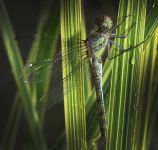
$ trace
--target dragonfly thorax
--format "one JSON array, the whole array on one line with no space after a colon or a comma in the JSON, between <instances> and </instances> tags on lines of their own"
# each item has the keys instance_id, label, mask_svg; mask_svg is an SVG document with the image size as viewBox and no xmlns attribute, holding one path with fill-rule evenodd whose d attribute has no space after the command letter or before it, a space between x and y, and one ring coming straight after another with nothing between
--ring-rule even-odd
<instances>
[{"instance_id":1,"label":"dragonfly thorax","mask_svg":"<svg viewBox=\"0 0 158 150\"><path fill-rule=\"evenodd\" d=\"M94 56L98 55L102 55L103 51L104 51L106 46L107 46L108 42L108 40L109 36L105 33L100 33L96 31L97 32L90 33L86 41L86 45L88 48L88 50L90 50L91 55L96 55Z\"/></svg>"}]
</instances>

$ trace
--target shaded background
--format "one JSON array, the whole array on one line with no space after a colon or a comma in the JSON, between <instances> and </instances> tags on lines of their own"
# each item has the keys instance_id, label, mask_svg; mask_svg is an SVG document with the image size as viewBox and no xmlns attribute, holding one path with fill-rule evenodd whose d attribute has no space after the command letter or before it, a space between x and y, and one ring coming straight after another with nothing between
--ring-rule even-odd
<instances>
[{"instance_id":1,"label":"shaded background","mask_svg":"<svg viewBox=\"0 0 158 150\"><path fill-rule=\"evenodd\" d=\"M5 4L16 36L22 36L26 35L31 37L35 33L39 16L40 8L40 4L41 4L39 0L4 0ZM1 70L0 77L0 116L1 120L0 125L0 141L2 138L4 129L5 129L9 114L15 96L16 90L16 86L12 75L10 66L7 57L1 36L0 34L0 66ZM114 23L116 23L116 19L118 10L118 6L119 0L85 0L84 5L87 31L90 31L93 26L94 19L101 14L105 14L109 16L113 19ZM58 138L64 127L64 119L63 104L56 104L54 107L49 109L46 114L44 131L46 136L48 145L51 146ZM21 122L19 126L19 130L16 145L16 149L22 149L22 145L26 144L25 142L27 138L29 138L27 133L29 132L27 122L24 117L21 118ZM24 60L26 60L31 44L31 39L27 42L19 41L20 50ZM157 150L158 146L158 129L155 122L155 125L151 139L150 150ZM158 124L158 115L156 121ZM55 117L55 121L51 118Z\"/></svg>"}]
</instances>

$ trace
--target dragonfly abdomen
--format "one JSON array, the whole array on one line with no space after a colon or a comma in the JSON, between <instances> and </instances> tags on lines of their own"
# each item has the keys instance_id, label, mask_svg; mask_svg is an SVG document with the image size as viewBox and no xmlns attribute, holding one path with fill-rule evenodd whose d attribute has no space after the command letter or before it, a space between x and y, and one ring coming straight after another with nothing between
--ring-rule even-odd
<instances>
[{"instance_id":1,"label":"dragonfly abdomen","mask_svg":"<svg viewBox=\"0 0 158 150\"><path fill-rule=\"evenodd\" d=\"M106 126L105 113L104 100L102 86L102 64L99 58L93 57L92 60L91 65L91 69L92 73L95 86L96 94L97 105L98 109L99 121L101 136L104 136L105 138L106 134Z\"/></svg>"}]
</instances>

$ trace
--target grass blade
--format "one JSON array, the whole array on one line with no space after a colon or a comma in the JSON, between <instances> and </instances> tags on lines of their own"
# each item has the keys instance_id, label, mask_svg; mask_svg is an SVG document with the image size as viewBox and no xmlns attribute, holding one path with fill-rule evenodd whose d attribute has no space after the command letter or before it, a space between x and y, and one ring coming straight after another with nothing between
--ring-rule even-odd
<instances>
[{"instance_id":1,"label":"grass blade","mask_svg":"<svg viewBox=\"0 0 158 150\"><path fill-rule=\"evenodd\" d=\"M66 84L69 85L65 87L71 87L67 89L67 90L69 94L65 96L64 97L65 120L66 130L66 137L67 149L71 150L78 149L86 149L86 132L85 111L85 107L83 95L83 89L77 90L76 89L77 86L81 87L83 81L82 72L82 68L78 73L76 73L71 77L70 78ZM82 17L81 0L74 0L76 1L66 0L67 1L62 0L61 3L61 38L64 39L68 40L69 38L72 43L71 39L75 38L77 39L81 39L82 34L81 30L82 24ZM72 71L71 68L71 64L68 68L64 69L63 76L64 77ZM64 48L61 50L64 52L68 50ZM73 51L78 51L74 47ZM70 50L69 53L73 53ZM80 59L80 55L78 55L79 57ZM78 60L77 57L76 60ZM64 63L63 66L64 68Z\"/></svg>"},{"instance_id":2,"label":"grass blade","mask_svg":"<svg viewBox=\"0 0 158 150\"><path fill-rule=\"evenodd\" d=\"M18 77L19 75L22 71L23 65L21 57L17 44L14 39L15 37L12 29L10 23L9 19L7 15L3 1L1 0L0 3L0 11L1 9L0 18L0 26L2 35L6 48L7 53L11 66L13 75L19 91L22 98L23 105L26 113L26 117L29 123L30 129L37 149L46 149L46 147L44 139L42 134L41 129L39 125L39 119L35 109L32 107L30 91L29 90L29 86L21 81L20 81Z\"/></svg>"},{"instance_id":3,"label":"grass blade","mask_svg":"<svg viewBox=\"0 0 158 150\"><path fill-rule=\"evenodd\" d=\"M28 62L34 63L49 59L53 59L56 49L57 51L56 47L58 40L59 33L60 27L59 22L60 24L60 17L59 13L60 9L60 5L59 1L54 0L50 0L42 9L42 12L39 20L37 29L35 37L39 37L33 42L32 47L32 48L29 55ZM32 95L35 99L35 104L33 105L36 105L38 109L39 115L41 119L41 123L43 123L44 115L45 115L45 111L47 107L47 100L42 103L41 102L41 97L45 94L46 94L49 89L50 83L50 78L49 74L51 74L52 65L49 65L48 69L47 69L42 77L43 77L44 81L37 84L35 82L32 86L33 91ZM46 44L44 43L45 41L46 43Z\"/></svg>"},{"instance_id":4,"label":"grass blade","mask_svg":"<svg viewBox=\"0 0 158 150\"><path fill-rule=\"evenodd\" d=\"M143 150L145 150L149 149L150 136L152 129L154 117L156 114L155 113L157 108L154 106L157 106L157 98L155 92L157 85L157 81L156 83L154 82L157 75L157 61L156 63L157 58L157 54L158 36L158 28L155 32L155 34L148 45L147 46L145 55L144 70L143 74L144 76L143 88L141 104L141 108L142 112L139 118L140 118L139 127L139 133L137 136L139 135L139 139L141 139L137 142L142 143L140 146ZM151 117L152 115L153 117Z\"/></svg>"},{"instance_id":5,"label":"grass blade","mask_svg":"<svg viewBox=\"0 0 158 150\"><path fill-rule=\"evenodd\" d=\"M140 90L139 83L141 79L140 69L141 63L141 54L137 47L137 49L129 54L125 54L125 55L115 59L114 64L112 71L112 79L110 91L109 116L108 124L109 128L108 137L108 142L107 149L129 149L129 147L134 150L135 146L134 144L135 140L134 138L135 130L137 126L136 120L137 116L137 112L133 109L139 102L138 94ZM143 41L144 35L145 20L146 12L146 1L129 1L121 0L119 6L119 11L118 18L131 14L132 16L126 20L126 24L121 26L119 29L118 34L125 32L125 29L129 27L131 23L136 21L137 23L134 31L133 29L128 37L124 42L117 40L118 44L128 48L130 44L135 45L141 41ZM140 49L143 47L141 46L138 48ZM139 34L138 32L139 29Z\"/></svg>"}]
</instances>

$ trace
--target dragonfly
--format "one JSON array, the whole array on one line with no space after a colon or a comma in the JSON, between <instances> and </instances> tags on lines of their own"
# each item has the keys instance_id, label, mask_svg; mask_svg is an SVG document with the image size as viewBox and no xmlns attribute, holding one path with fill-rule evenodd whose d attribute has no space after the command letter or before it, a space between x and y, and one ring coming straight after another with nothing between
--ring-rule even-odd
<instances>
[{"instance_id":1,"label":"dragonfly","mask_svg":"<svg viewBox=\"0 0 158 150\"><path fill-rule=\"evenodd\" d=\"M95 21L95 27L93 31L89 33L89 34L86 39L87 40L80 40L78 39L81 46L81 53L85 60L87 60L92 76L92 77L94 84L96 96L97 107L101 137L102 137L106 138L107 134L105 109L104 104L103 90L102 83L102 56L105 50L109 51L106 59L107 59L111 60L123 54L136 48L146 42L148 38L134 46L130 46L129 48L124 48L118 44L114 41L115 38L119 38L123 39L126 38L136 23L133 23L130 27L126 32L125 35L117 35L116 33L116 29L120 27L130 15L123 17L122 21L118 24L113 27L113 23L112 19L108 16L104 15L100 15L102 16L97 17ZM42 80L41 78L41 74L44 73L44 68L50 64L55 63L59 61L63 61L64 57L60 54L57 54L52 61L52 59L42 60L44 61L40 62L27 64L24 68L24 73L27 77L28 78L23 78L24 74L20 75L20 78L27 82L33 81L38 82ZM119 48L119 54L114 54L111 58L110 54L110 51L111 45L114 45L118 50ZM75 53L70 55L72 56L76 55ZM64 56L68 55L70 54L64 54L66 55ZM84 65L86 61L83 62ZM75 69L79 67L75 67L74 71ZM65 80L66 78L62 79Z\"/></svg>"}]
</instances>

